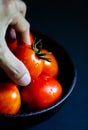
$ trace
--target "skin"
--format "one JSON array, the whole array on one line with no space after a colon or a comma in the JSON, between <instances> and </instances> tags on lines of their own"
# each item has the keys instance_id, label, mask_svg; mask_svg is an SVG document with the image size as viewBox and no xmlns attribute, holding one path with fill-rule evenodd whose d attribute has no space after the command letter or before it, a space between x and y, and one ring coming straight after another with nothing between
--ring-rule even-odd
<instances>
[{"instance_id":1,"label":"skin","mask_svg":"<svg viewBox=\"0 0 88 130\"><path fill-rule=\"evenodd\" d=\"M17 32L19 39L25 43L30 44L30 38L29 36L30 26L28 22L25 18L26 10L26 6L24 2L20 0L0 0L0 66L14 82L19 85L25 86L29 84L31 80L30 74L29 73L27 69L23 63L14 56L7 46L7 44L5 38L6 33L7 29L10 25L11 28L10 29L11 37L15 38Z\"/></svg>"}]
</instances>

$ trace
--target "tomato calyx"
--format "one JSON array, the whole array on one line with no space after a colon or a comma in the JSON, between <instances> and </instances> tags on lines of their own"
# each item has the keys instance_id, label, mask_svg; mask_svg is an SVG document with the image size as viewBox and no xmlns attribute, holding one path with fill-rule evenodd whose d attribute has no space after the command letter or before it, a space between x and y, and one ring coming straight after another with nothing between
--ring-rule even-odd
<instances>
[{"instance_id":1,"label":"tomato calyx","mask_svg":"<svg viewBox=\"0 0 88 130\"><path fill-rule=\"evenodd\" d=\"M51 62L51 58L46 58L45 56L52 53L53 52L50 52L42 53L42 39L39 39L36 43L36 37L35 39L31 46L32 49L40 59L47 60L45 61Z\"/></svg>"}]
</instances>

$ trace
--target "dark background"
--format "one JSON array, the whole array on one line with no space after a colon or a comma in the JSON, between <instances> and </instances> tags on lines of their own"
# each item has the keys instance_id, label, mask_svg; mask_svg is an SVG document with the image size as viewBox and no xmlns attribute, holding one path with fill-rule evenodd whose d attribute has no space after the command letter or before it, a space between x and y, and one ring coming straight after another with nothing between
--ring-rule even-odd
<instances>
[{"instance_id":1,"label":"dark background","mask_svg":"<svg viewBox=\"0 0 88 130\"><path fill-rule=\"evenodd\" d=\"M72 130L88 130L88 80L88 68L87 70L88 64L88 59L87 61L88 54L88 50L87 52L88 46L88 9L86 0L60 0L62 1L56 0L25 0L25 1L27 5L27 13L26 17L30 24L31 29L39 31L51 37L62 44L68 52L74 61L75 65L76 64L78 76L77 74L77 82L75 87L68 101L60 111L56 113L53 117L46 121L31 128L26 129L29 130L29 129L34 130L40 130L38 129L45 130Z\"/></svg>"}]
</instances>

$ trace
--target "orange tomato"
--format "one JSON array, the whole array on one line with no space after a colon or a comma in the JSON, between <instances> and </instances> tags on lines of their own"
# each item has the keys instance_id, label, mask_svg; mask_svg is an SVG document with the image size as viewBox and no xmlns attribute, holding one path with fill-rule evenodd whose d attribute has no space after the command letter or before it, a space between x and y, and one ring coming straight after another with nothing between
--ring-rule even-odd
<instances>
[{"instance_id":1,"label":"orange tomato","mask_svg":"<svg viewBox=\"0 0 88 130\"><path fill-rule=\"evenodd\" d=\"M9 82L0 82L0 113L7 114L14 114L18 113L19 110L21 106L21 97L18 89L16 85L16 84Z\"/></svg>"}]
</instances>

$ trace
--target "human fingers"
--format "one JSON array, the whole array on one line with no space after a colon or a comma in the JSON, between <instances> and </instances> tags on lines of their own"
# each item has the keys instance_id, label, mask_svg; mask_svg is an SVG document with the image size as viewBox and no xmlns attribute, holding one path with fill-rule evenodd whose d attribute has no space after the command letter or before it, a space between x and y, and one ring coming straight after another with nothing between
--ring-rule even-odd
<instances>
[{"instance_id":1,"label":"human fingers","mask_svg":"<svg viewBox=\"0 0 88 130\"><path fill-rule=\"evenodd\" d=\"M30 75L27 69L23 63L14 56L8 48L6 44L5 40L2 40L2 43L5 45L1 45L0 50L0 55L1 53L0 58L0 66L7 74L15 83L19 85L24 86L28 85L30 83L31 79Z\"/></svg>"},{"instance_id":2,"label":"human fingers","mask_svg":"<svg viewBox=\"0 0 88 130\"><path fill-rule=\"evenodd\" d=\"M16 0L16 5L20 13L25 17L27 8L26 4L22 1L20 0Z\"/></svg>"},{"instance_id":3,"label":"human fingers","mask_svg":"<svg viewBox=\"0 0 88 130\"><path fill-rule=\"evenodd\" d=\"M27 8L26 4L22 1L20 0L16 0L16 5L20 13L19 12L18 16L14 17L14 19L12 23L12 25L17 32L17 37L18 35L17 39L18 37L19 43L23 42L22 43L30 44L30 39L29 35L30 31L30 25L26 19L25 18ZM18 21L15 21L16 20Z\"/></svg>"},{"instance_id":4,"label":"human fingers","mask_svg":"<svg viewBox=\"0 0 88 130\"><path fill-rule=\"evenodd\" d=\"M11 26L16 30L19 35L19 40L21 43L21 41L27 44L30 44L30 39L29 35L30 31L30 25L26 19L25 19L19 12L17 16L16 14L16 18L15 16L12 22L11 21Z\"/></svg>"},{"instance_id":5,"label":"human fingers","mask_svg":"<svg viewBox=\"0 0 88 130\"><path fill-rule=\"evenodd\" d=\"M16 5L20 13L25 17L27 8L26 4L22 1L20 0L16 0ZM6 37L6 39L10 39L11 41L16 39L17 35L16 37L16 33L15 29L12 28L12 26L9 26L7 30ZM19 38L19 37L18 36L18 38Z\"/></svg>"},{"instance_id":6,"label":"human fingers","mask_svg":"<svg viewBox=\"0 0 88 130\"><path fill-rule=\"evenodd\" d=\"M26 19L25 20L26 10L26 5L23 1L19 0L16 0L16 4L17 8L19 11L19 15L15 17L12 23L12 26L10 26L7 33L8 34L7 37L9 35L11 39L15 39L16 38L16 34L17 34L17 38L19 42L20 43L24 43L22 42L29 44L30 44L30 39L29 35L30 31L30 26ZM17 20L18 18L16 17L21 17L21 19Z\"/></svg>"},{"instance_id":7,"label":"human fingers","mask_svg":"<svg viewBox=\"0 0 88 130\"><path fill-rule=\"evenodd\" d=\"M1 6L0 11L0 19L1 17L0 22L0 67L4 69L4 70L11 79L18 84L24 86L28 85L30 83L31 79L30 75L24 64L14 56L7 46L5 39L5 37L6 31L8 26L12 24L10 23L14 23L12 22L17 20L14 20L18 17L15 17L19 15L17 14L19 14L23 17L21 13L19 13L18 9L17 11L15 5L12 0L9 0L9 2L11 1L13 3L5 3L5 6L4 3L2 5L4 6ZM15 29L20 33L21 33L21 29L20 31L18 26L18 29ZM24 30L26 29L22 29L22 31Z\"/></svg>"}]
</instances>

